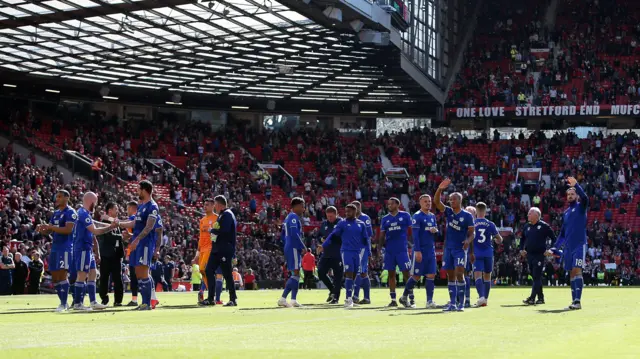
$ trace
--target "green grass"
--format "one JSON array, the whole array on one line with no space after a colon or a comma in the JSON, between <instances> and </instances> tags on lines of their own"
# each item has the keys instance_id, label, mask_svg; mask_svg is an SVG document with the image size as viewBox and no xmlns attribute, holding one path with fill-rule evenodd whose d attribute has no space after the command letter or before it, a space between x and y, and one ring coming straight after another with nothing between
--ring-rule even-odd
<instances>
[{"instance_id":1,"label":"green grass","mask_svg":"<svg viewBox=\"0 0 640 359\"><path fill-rule=\"evenodd\" d=\"M567 312L561 310L569 304L570 288L545 288L547 305L527 308L518 304L529 294L526 288L500 288L492 290L488 307L468 310L463 313L443 313L439 310L411 310L382 308L388 301L388 290L374 290L372 294L373 305L346 310L339 306L324 305L326 290L300 291L297 299L308 306L300 309L274 308L281 291L240 292L239 308L199 308L194 305L195 293L159 293L161 306L150 312L136 312L123 308L87 313L52 313L58 301L55 295L0 297L0 358L83 358L87 357L166 358L350 358L469 358L640 358L640 288L586 288L583 300L583 310ZM435 299L442 304L447 300L446 288L437 288ZM424 288L416 291L418 304L424 305Z\"/></svg>"}]
</instances>

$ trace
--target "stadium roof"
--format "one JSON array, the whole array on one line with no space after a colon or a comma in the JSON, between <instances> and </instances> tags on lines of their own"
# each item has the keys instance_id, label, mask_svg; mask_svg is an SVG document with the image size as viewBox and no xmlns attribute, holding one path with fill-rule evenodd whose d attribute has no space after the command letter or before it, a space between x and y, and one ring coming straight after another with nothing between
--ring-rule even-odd
<instances>
[{"instance_id":1,"label":"stadium roof","mask_svg":"<svg viewBox=\"0 0 640 359\"><path fill-rule=\"evenodd\" d=\"M393 45L382 47L360 43L355 32L320 24L276 1L244 0L207 1L163 0L52 0L46 1L0 0L0 75L7 80L28 82L31 92L55 85L61 96L100 98L99 89L108 85L112 96L120 96L121 100L138 102L171 101L171 94L179 93L185 105L197 106L206 103L211 107L245 104L265 108L268 99L276 100L276 109L298 110L311 107L320 108L322 112L351 112L350 103L359 102L361 108L372 108L405 110L435 103L433 97L400 68L400 50Z\"/></svg>"}]
</instances>

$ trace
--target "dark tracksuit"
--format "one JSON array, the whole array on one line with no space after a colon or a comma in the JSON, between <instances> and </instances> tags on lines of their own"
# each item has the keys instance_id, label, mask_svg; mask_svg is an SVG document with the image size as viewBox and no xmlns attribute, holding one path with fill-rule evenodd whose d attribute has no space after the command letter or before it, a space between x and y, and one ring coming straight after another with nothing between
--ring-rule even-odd
<instances>
[{"instance_id":1,"label":"dark tracksuit","mask_svg":"<svg viewBox=\"0 0 640 359\"><path fill-rule=\"evenodd\" d=\"M29 277L28 294L40 294L40 285L42 274L44 270L44 263L39 259L37 260L33 260L28 264L29 272Z\"/></svg>"},{"instance_id":2,"label":"dark tracksuit","mask_svg":"<svg viewBox=\"0 0 640 359\"><path fill-rule=\"evenodd\" d=\"M13 271L13 295L21 295L25 294L26 281L28 276L28 267L26 263L22 261L18 261L20 262L15 262L15 268Z\"/></svg>"},{"instance_id":3,"label":"dark tracksuit","mask_svg":"<svg viewBox=\"0 0 640 359\"><path fill-rule=\"evenodd\" d=\"M11 295L13 290L13 269L0 269L0 295ZM12 258L3 256L0 253L0 259L4 265L13 265L14 263Z\"/></svg>"},{"instance_id":4,"label":"dark tracksuit","mask_svg":"<svg viewBox=\"0 0 640 359\"><path fill-rule=\"evenodd\" d=\"M318 275L320 279L334 296L337 301L339 299L342 285L343 273L344 275L340 249L342 245L341 237L333 235L330 245L323 249L323 253L318 264ZM323 241L323 243L341 219L337 218L335 222L332 223L324 220L320 228L320 235ZM327 274L330 269L333 273L333 282Z\"/></svg>"},{"instance_id":5,"label":"dark tracksuit","mask_svg":"<svg viewBox=\"0 0 640 359\"><path fill-rule=\"evenodd\" d=\"M225 209L219 216L217 222L217 228L212 229L211 233L217 236L212 243L212 251L205 271L207 275L208 297L208 302L213 302L215 293L216 269L220 267L229 292L230 300L235 303L237 299L232 272L233 267L232 261L235 256L236 246L236 229L237 223L234 213L229 209Z\"/></svg>"},{"instance_id":6,"label":"dark tracksuit","mask_svg":"<svg viewBox=\"0 0 640 359\"><path fill-rule=\"evenodd\" d=\"M171 261L167 263L163 264L163 272L164 280L162 283L163 291L167 292L168 291L173 291L172 283L173 277L173 271L175 268L175 263Z\"/></svg>"},{"instance_id":7,"label":"dark tracksuit","mask_svg":"<svg viewBox=\"0 0 640 359\"><path fill-rule=\"evenodd\" d=\"M532 289L530 298L535 299L536 295L539 300L544 300L543 290L542 275L545 265L545 259L544 254L546 250L546 242L548 238L555 242L556 237L553 231L549 225L543 221L539 221L534 225L528 223L524 225L522 236L520 243L520 250L526 250L529 268L533 281Z\"/></svg>"},{"instance_id":8,"label":"dark tracksuit","mask_svg":"<svg viewBox=\"0 0 640 359\"><path fill-rule=\"evenodd\" d=\"M100 272L99 293L102 303L106 304L109 301L108 296L110 289L110 285L113 281L114 299L114 303L122 304L124 290L122 278L122 262L124 255L124 244L122 234L120 229L116 229L98 237L98 241L101 255Z\"/></svg>"},{"instance_id":9,"label":"dark tracksuit","mask_svg":"<svg viewBox=\"0 0 640 359\"><path fill-rule=\"evenodd\" d=\"M152 265L150 269L151 270L151 274L155 287L156 290L158 285L161 285L164 289L165 283L163 269L163 265L161 261L157 260L152 264Z\"/></svg>"}]
</instances>

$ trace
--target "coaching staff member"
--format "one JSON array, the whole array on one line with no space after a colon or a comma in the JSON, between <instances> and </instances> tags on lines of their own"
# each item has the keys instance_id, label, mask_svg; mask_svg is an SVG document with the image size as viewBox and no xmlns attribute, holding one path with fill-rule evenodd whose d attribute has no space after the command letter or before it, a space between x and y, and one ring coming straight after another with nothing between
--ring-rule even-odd
<instances>
[{"instance_id":1,"label":"coaching staff member","mask_svg":"<svg viewBox=\"0 0 640 359\"><path fill-rule=\"evenodd\" d=\"M123 284L121 271L124 254L124 248L123 237L120 227L113 230L98 237L101 257L100 270L99 294L102 300L102 304L107 305L109 301L108 295L111 281L113 281L114 287L114 306L122 306L123 294ZM106 215L112 219L118 218L118 206L112 202L108 202L105 208Z\"/></svg>"},{"instance_id":2,"label":"coaching staff member","mask_svg":"<svg viewBox=\"0 0 640 359\"><path fill-rule=\"evenodd\" d=\"M340 237L334 235L331 242L327 247L323 249L322 256L319 261L318 266L318 275L320 279L329 290L329 296L326 301L332 304L338 304L342 285L343 273L343 266L341 258L341 249L342 241ZM335 207L331 206L326 209L327 220L324 220L320 228L320 235L323 243L341 219L338 217L338 213ZM333 282L327 274L330 269L333 273Z\"/></svg>"},{"instance_id":3,"label":"coaching staff member","mask_svg":"<svg viewBox=\"0 0 640 359\"><path fill-rule=\"evenodd\" d=\"M531 296L522 302L527 305L541 304L545 304L543 292L542 274L545 264L546 241L549 239L555 243L556 237L550 226L545 222L541 220L541 213L540 209L536 207L532 207L528 213L528 222L523 228L522 237L520 241L520 246L521 254L526 257L533 280Z\"/></svg>"},{"instance_id":4,"label":"coaching staff member","mask_svg":"<svg viewBox=\"0 0 640 359\"><path fill-rule=\"evenodd\" d=\"M216 274L217 267L220 267L224 278L227 284L227 288L229 292L230 300L223 306L237 306L237 299L232 270L232 261L235 256L236 244L236 230L237 222L234 214L227 206L227 200L224 196L220 195L214 198L214 207L219 216L211 231L212 246L211 255L207 264L205 271L207 275L208 298L200 304L205 305L215 305L214 301Z\"/></svg>"}]
</instances>

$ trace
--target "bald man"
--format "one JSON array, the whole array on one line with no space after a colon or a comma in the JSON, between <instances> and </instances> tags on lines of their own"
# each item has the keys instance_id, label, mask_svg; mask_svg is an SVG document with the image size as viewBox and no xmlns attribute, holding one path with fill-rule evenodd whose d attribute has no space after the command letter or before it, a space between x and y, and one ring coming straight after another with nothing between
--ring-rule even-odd
<instances>
[{"instance_id":1,"label":"bald man","mask_svg":"<svg viewBox=\"0 0 640 359\"><path fill-rule=\"evenodd\" d=\"M100 263L100 256L98 242L96 236L101 235L110 231L116 227L116 224L110 224L94 221L92 217L93 213L98 201L97 195L92 192L86 192L83 197L83 205L78 211L78 221L75 227L73 252L73 258L77 276L73 291L74 295L74 304L73 309L86 311L90 310L107 308L106 306L96 301L96 280L97 276L96 265ZM84 298L86 292L88 292L90 300L90 307L83 306Z\"/></svg>"}]
</instances>

